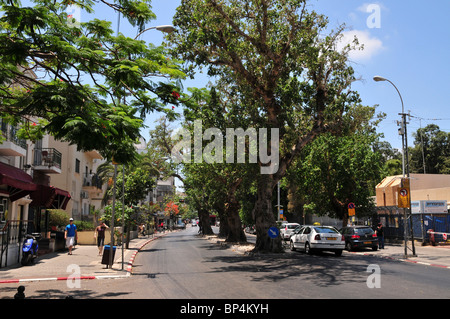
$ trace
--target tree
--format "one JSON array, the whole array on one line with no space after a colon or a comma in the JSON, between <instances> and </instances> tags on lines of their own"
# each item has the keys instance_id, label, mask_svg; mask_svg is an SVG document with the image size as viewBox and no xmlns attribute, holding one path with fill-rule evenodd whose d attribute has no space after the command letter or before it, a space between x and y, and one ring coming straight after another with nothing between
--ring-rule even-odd
<instances>
[{"instance_id":1,"label":"tree","mask_svg":"<svg viewBox=\"0 0 450 319\"><path fill-rule=\"evenodd\" d=\"M275 225L272 202L274 188L303 148L323 133L340 129L342 115L360 102L357 93L352 91L349 86L355 79L353 69L347 65L348 52L356 46L348 46L340 53L335 48L342 34L343 26L325 36L327 21L325 17L307 9L307 2L299 0L261 0L257 1L213 0L207 1L183 0L174 18L175 32L170 35L173 55L190 63L191 71L198 67L206 67L209 75L227 79L235 88L236 98L240 100L241 114L247 116L249 127L279 130L279 146L276 139L270 139L266 146L272 156L279 152L279 163L269 163L258 160L259 169L267 173L256 175L257 199L254 208L257 236L256 251L282 251L281 238L273 240L268 236L268 229Z\"/></svg>"},{"instance_id":2,"label":"tree","mask_svg":"<svg viewBox=\"0 0 450 319\"><path fill-rule=\"evenodd\" d=\"M69 5L77 5L80 10L93 14L95 2L89 0L67 1L32 0L33 6L22 6L17 0L1 0L0 39L0 97L1 101L0 116L13 124L22 124L22 137L34 140L46 132L58 139L68 141L77 145L79 150L86 151L96 149L106 158L125 163L131 161L136 153L133 144L139 137L145 114L154 110L164 111L172 118L176 115L172 110L164 108L166 103L178 103L173 93L178 91L177 85L165 79L179 79L184 76L175 62L166 56L164 48L148 45L143 41L127 37L122 34L114 35L110 22L97 19L88 22L74 23L73 18L67 16L66 10ZM147 0L121 1L111 3L102 0L102 5L121 13L133 25L143 30L145 24L155 18Z\"/></svg>"},{"instance_id":3,"label":"tree","mask_svg":"<svg viewBox=\"0 0 450 319\"><path fill-rule=\"evenodd\" d=\"M410 157L411 155L410 166L411 172L434 174L446 174L450 173L450 133L445 132L440 130L439 126L435 124L430 124L423 128L418 129L417 132L413 133L414 141L414 147L410 149Z\"/></svg>"}]
</instances>

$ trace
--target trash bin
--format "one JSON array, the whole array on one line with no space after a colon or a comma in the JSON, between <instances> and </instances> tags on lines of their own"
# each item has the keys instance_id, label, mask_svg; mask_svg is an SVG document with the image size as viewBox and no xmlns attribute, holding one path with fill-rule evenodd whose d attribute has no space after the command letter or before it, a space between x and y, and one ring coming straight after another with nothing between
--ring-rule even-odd
<instances>
[{"instance_id":1,"label":"trash bin","mask_svg":"<svg viewBox=\"0 0 450 319\"><path fill-rule=\"evenodd\" d=\"M101 264L104 264L109 265L110 257L110 245L105 245L104 247ZM112 255L112 259L114 264L115 250L116 252L116 246L113 246Z\"/></svg>"}]
</instances>

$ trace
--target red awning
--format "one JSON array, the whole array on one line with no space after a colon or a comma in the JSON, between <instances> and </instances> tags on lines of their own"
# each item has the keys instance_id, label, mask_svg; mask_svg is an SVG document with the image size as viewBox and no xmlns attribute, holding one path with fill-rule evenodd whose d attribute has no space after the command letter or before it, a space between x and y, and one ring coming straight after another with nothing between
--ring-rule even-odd
<instances>
[{"instance_id":1,"label":"red awning","mask_svg":"<svg viewBox=\"0 0 450 319\"><path fill-rule=\"evenodd\" d=\"M14 201L23 197L31 193L37 189L37 185L32 182L32 177L20 169L0 162L0 185L7 185L9 196L10 201Z\"/></svg>"},{"instance_id":2,"label":"red awning","mask_svg":"<svg viewBox=\"0 0 450 319\"><path fill-rule=\"evenodd\" d=\"M32 193L31 197L34 201L29 205L37 207L43 207L51 209L66 209L67 204L71 198L70 193L66 191L52 186L37 185L37 190Z\"/></svg>"}]
</instances>

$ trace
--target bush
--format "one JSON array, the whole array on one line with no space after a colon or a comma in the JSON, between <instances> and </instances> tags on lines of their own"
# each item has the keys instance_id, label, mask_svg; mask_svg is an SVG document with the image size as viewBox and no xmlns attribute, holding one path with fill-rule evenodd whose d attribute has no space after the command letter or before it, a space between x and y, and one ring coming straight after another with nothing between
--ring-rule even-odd
<instances>
[{"instance_id":1,"label":"bush","mask_svg":"<svg viewBox=\"0 0 450 319\"><path fill-rule=\"evenodd\" d=\"M95 230L96 227L95 227L93 222L83 221L74 221L74 223L77 227L77 231Z\"/></svg>"},{"instance_id":2,"label":"bush","mask_svg":"<svg viewBox=\"0 0 450 319\"><path fill-rule=\"evenodd\" d=\"M62 227L64 228L68 223L69 225L69 217L66 211L57 209L49 209L49 226L52 227Z\"/></svg>"}]
</instances>

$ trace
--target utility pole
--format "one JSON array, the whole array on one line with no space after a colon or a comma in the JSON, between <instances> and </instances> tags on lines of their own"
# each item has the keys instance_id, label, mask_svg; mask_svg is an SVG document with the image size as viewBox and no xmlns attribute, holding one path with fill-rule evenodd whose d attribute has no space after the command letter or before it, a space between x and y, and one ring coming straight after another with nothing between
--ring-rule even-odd
<instances>
[{"instance_id":1,"label":"utility pole","mask_svg":"<svg viewBox=\"0 0 450 319\"><path fill-rule=\"evenodd\" d=\"M404 138L401 139L404 140L404 147L406 171L406 176L408 180L408 184L410 181L410 177L409 156L407 136L407 127L406 116L410 114L403 113L399 114L402 116L403 130ZM409 218L410 233L411 235L412 249L412 257L416 257L414 240L413 227L411 209L411 196L409 196L408 201L408 208L404 208L405 214L405 236L406 234L406 226L407 226L406 222ZM407 253L406 240L405 243L405 256L407 259ZM408 185L409 191L410 193L410 185Z\"/></svg>"},{"instance_id":2,"label":"utility pole","mask_svg":"<svg viewBox=\"0 0 450 319\"><path fill-rule=\"evenodd\" d=\"M407 236L408 218L410 222L410 231L411 235L412 247L413 256L416 257L414 242L413 226L412 222L411 207L410 180L409 162L408 153L407 132L407 128L406 115L410 115L404 112L404 105L402 97L399 90L392 81L383 77L379 76L374 76L373 80L377 82L386 81L390 83L396 90L400 98L402 106L402 113L398 114L402 116L401 127L398 133L402 135L402 167L403 175L401 188L398 195L398 206L403 207L404 213L404 257L408 258Z\"/></svg>"}]
</instances>

